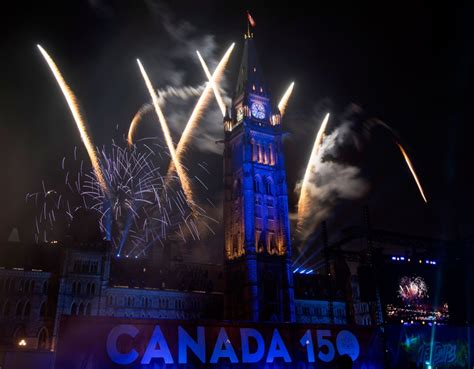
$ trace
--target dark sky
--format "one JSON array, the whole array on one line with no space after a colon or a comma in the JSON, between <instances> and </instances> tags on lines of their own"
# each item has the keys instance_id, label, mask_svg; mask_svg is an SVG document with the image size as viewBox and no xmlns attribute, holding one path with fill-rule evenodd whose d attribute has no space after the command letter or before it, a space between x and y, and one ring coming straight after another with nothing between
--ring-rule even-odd
<instances>
[{"instance_id":1,"label":"dark sky","mask_svg":"<svg viewBox=\"0 0 474 369\"><path fill-rule=\"evenodd\" d=\"M132 0L124 1L70 0L61 2L41 1L27 7L3 10L1 15L0 148L1 179L0 184L0 225L29 224L24 207L26 193L40 190L43 179L52 187L61 183L60 165L63 155L70 155L75 144L81 147L79 137L64 100L35 45L39 42L50 52L78 97L88 120L90 131L97 145L108 144L112 138L126 132L132 116L147 99L135 62L137 56L144 61L157 87L177 83L197 85L205 81L192 50L184 50L189 40L176 44L163 23L163 16L181 32L184 28L191 41L206 48L205 37L211 35L213 48L206 53L212 58L221 55L232 41L238 42L226 78L230 96L234 84L245 24L245 10L249 8L257 23L255 34L261 65L276 100L291 80L297 83L283 124L289 133L286 143L290 207L295 205L294 187L304 171L317 129L314 120L322 101L330 101L331 112L338 116L353 102L363 108L365 116L380 118L398 132L409 152L428 196L428 206L422 202L413 181L390 136L382 130L374 130L362 153L353 158L370 184L370 193L359 200L336 202L333 211L334 225L360 222L362 204L369 203L376 227L413 234L448 238L471 233L473 202L471 176L473 151L472 88L474 65L474 46L473 7L435 9L414 4L384 3L365 7L357 3L327 9L322 2L281 2L179 1L167 2ZM216 168L213 187L220 188L221 158L211 153L208 159ZM171 70L186 72L174 75Z\"/></svg>"}]
</instances>

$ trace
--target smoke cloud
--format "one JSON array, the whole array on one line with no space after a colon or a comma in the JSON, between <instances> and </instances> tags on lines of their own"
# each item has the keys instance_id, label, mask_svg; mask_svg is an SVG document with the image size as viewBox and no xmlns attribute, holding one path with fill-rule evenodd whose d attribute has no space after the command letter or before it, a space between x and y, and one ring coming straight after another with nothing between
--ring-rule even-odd
<instances>
[{"instance_id":1,"label":"smoke cloud","mask_svg":"<svg viewBox=\"0 0 474 369\"><path fill-rule=\"evenodd\" d=\"M350 119L344 118L329 134L324 137L317 159L315 166L308 183L308 208L313 209L306 217L303 221L299 233L300 239L306 239L322 221L330 217L333 209L340 200L355 200L365 196L369 189L369 182L362 176L360 168L345 161L344 157L347 150L354 149L360 151L362 143L355 130L355 122ZM301 189L302 179L295 185L295 191L298 195Z\"/></svg>"}]
</instances>

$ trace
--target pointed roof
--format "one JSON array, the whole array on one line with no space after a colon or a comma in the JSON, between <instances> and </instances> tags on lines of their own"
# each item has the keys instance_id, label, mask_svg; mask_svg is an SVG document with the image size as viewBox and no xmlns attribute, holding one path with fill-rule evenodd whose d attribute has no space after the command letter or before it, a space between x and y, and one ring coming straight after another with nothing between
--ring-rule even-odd
<instances>
[{"instance_id":1,"label":"pointed roof","mask_svg":"<svg viewBox=\"0 0 474 369\"><path fill-rule=\"evenodd\" d=\"M254 40L252 34L248 34L245 38L244 51L243 49L242 59L239 71L239 75L237 81L235 96L237 98L244 92L247 96L251 93L263 96L268 97L268 91L263 76L263 72L259 64Z\"/></svg>"}]
</instances>

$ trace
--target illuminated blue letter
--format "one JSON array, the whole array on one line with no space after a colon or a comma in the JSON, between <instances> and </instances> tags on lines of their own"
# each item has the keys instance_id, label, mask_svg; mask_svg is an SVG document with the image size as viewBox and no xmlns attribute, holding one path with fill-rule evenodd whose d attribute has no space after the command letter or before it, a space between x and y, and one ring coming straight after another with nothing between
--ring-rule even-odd
<instances>
[{"instance_id":1,"label":"illuminated blue letter","mask_svg":"<svg viewBox=\"0 0 474 369\"><path fill-rule=\"evenodd\" d=\"M117 342L118 338L122 335L127 335L133 338L135 338L139 331L135 326L131 325L118 325L111 330L107 338L107 344L106 342L107 352L109 357L114 363L122 365L127 365L133 363L139 356L136 350L134 349L127 353L121 353L117 348Z\"/></svg>"},{"instance_id":2,"label":"illuminated blue letter","mask_svg":"<svg viewBox=\"0 0 474 369\"><path fill-rule=\"evenodd\" d=\"M286 363L291 362L291 359L282 338L279 333L277 329L274 330L267 357L267 363L272 363L275 358L281 357Z\"/></svg>"},{"instance_id":3,"label":"illuminated blue letter","mask_svg":"<svg viewBox=\"0 0 474 369\"><path fill-rule=\"evenodd\" d=\"M231 363L238 363L238 359L232 345L224 328L221 328L210 360L210 363L214 364L217 363L220 358L229 358Z\"/></svg>"},{"instance_id":4,"label":"illuminated blue letter","mask_svg":"<svg viewBox=\"0 0 474 369\"><path fill-rule=\"evenodd\" d=\"M242 359L242 363L255 363L259 361L263 358L265 351L265 345L263 337L256 329L250 328L240 328L241 339ZM254 338L257 344L257 349L254 353L250 353L249 342L249 337Z\"/></svg>"},{"instance_id":5,"label":"illuminated blue letter","mask_svg":"<svg viewBox=\"0 0 474 369\"><path fill-rule=\"evenodd\" d=\"M178 361L181 364L187 364L187 347L199 358L202 363L205 363L205 332L204 327L197 327L197 342L180 326L178 328L178 346L179 350Z\"/></svg>"},{"instance_id":6,"label":"illuminated blue letter","mask_svg":"<svg viewBox=\"0 0 474 369\"><path fill-rule=\"evenodd\" d=\"M165 339L159 326L156 326L151 337L143 357L140 364L149 364L152 358L162 358L165 364L170 364L174 363L173 359L170 352L168 345ZM160 345L158 349L156 348L157 344Z\"/></svg>"}]
</instances>

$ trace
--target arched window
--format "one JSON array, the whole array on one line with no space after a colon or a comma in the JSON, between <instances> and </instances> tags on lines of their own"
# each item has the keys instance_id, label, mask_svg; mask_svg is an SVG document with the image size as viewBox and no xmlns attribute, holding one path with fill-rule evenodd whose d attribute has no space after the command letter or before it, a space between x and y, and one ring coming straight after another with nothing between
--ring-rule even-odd
<instances>
[{"instance_id":1,"label":"arched window","mask_svg":"<svg viewBox=\"0 0 474 369\"><path fill-rule=\"evenodd\" d=\"M276 162L275 157L274 147L273 144L270 144L269 147L270 161L270 165L274 166Z\"/></svg>"},{"instance_id":2,"label":"arched window","mask_svg":"<svg viewBox=\"0 0 474 369\"><path fill-rule=\"evenodd\" d=\"M47 313L47 306L46 302L44 302L41 304L40 311L40 317L46 317Z\"/></svg>"},{"instance_id":3,"label":"arched window","mask_svg":"<svg viewBox=\"0 0 474 369\"><path fill-rule=\"evenodd\" d=\"M11 303L10 301L6 301L5 305L4 303L3 312L3 316L5 317L9 317L11 312Z\"/></svg>"},{"instance_id":4,"label":"arched window","mask_svg":"<svg viewBox=\"0 0 474 369\"><path fill-rule=\"evenodd\" d=\"M46 328L44 327L39 331L38 338L38 349L40 349L44 350L48 349L48 332Z\"/></svg>"},{"instance_id":5,"label":"arched window","mask_svg":"<svg viewBox=\"0 0 474 369\"><path fill-rule=\"evenodd\" d=\"M24 285L25 281L24 280L20 280L19 287L19 292L23 292L24 289Z\"/></svg>"},{"instance_id":6,"label":"arched window","mask_svg":"<svg viewBox=\"0 0 474 369\"><path fill-rule=\"evenodd\" d=\"M254 179L254 192L257 193L261 193L262 189L262 184L261 177L258 175L256 175Z\"/></svg>"},{"instance_id":7,"label":"arched window","mask_svg":"<svg viewBox=\"0 0 474 369\"><path fill-rule=\"evenodd\" d=\"M72 284L72 294L75 295L76 293L76 284L75 280Z\"/></svg>"},{"instance_id":8,"label":"arched window","mask_svg":"<svg viewBox=\"0 0 474 369\"><path fill-rule=\"evenodd\" d=\"M77 307L76 303L73 303L71 307L71 315L77 315L78 311L77 312Z\"/></svg>"},{"instance_id":9,"label":"arched window","mask_svg":"<svg viewBox=\"0 0 474 369\"><path fill-rule=\"evenodd\" d=\"M79 306L78 315L84 315L84 304L81 302Z\"/></svg>"},{"instance_id":10,"label":"arched window","mask_svg":"<svg viewBox=\"0 0 474 369\"><path fill-rule=\"evenodd\" d=\"M17 317L21 317L23 312L24 302L20 301L21 302L18 302L16 309L15 316Z\"/></svg>"},{"instance_id":11,"label":"arched window","mask_svg":"<svg viewBox=\"0 0 474 369\"><path fill-rule=\"evenodd\" d=\"M77 282L76 287L76 294L80 294L81 292L81 283L79 282Z\"/></svg>"},{"instance_id":12,"label":"arched window","mask_svg":"<svg viewBox=\"0 0 474 369\"><path fill-rule=\"evenodd\" d=\"M90 295L91 287L90 283L87 283L86 288L86 294L89 295Z\"/></svg>"},{"instance_id":13,"label":"arched window","mask_svg":"<svg viewBox=\"0 0 474 369\"><path fill-rule=\"evenodd\" d=\"M95 283L92 283L91 286L91 295L94 296L95 294L96 286L95 288Z\"/></svg>"},{"instance_id":14,"label":"arched window","mask_svg":"<svg viewBox=\"0 0 474 369\"><path fill-rule=\"evenodd\" d=\"M30 285L30 281L28 280L27 279L24 283L23 288L25 292L29 292Z\"/></svg>"},{"instance_id":15,"label":"arched window","mask_svg":"<svg viewBox=\"0 0 474 369\"><path fill-rule=\"evenodd\" d=\"M23 314L23 318L28 318L30 316L31 310L31 306L30 302L26 302L25 306L24 307Z\"/></svg>"},{"instance_id":16,"label":"arched window","mask_svg":"<svg viewBox=\"0 0 474 369\"><path fill-rule=\"evenodd\" d=\"M48 281L45 281L43 284L43 294L48 294L49 286Z\"/></svg>"},{"instance_id":17,"label":"arched window","mask_svg":"<svg viewBox=\"0 0 474 369\"><path fill-rule=\"evenodd\" d=\"M266 190L266 194L268 195L272 195L273 197L274 193L273 182L271 178L269 177L267 177L265 182Z\"/></svg>"},{"instance_id":18,"label":"arched window","mask_svg":"<svg viewBox=\"0 0 474 369\"><path fill-rule=\"evenodd\" d=\"M86 309L85 314L89 316L91 315L91 303L88 303L86 307Z\"/></svg>"},{"instance_id":19,"label":"arched window","mask_svg":"<svg viewBox=\"0 0 474 369\"><path fill-rule=\"evenodd\" d=\"M31 280L30 285L30 292L34 292L35 285L35 281L33 280Z\"/></svg>"}]
</instances>

